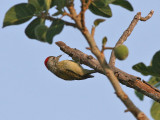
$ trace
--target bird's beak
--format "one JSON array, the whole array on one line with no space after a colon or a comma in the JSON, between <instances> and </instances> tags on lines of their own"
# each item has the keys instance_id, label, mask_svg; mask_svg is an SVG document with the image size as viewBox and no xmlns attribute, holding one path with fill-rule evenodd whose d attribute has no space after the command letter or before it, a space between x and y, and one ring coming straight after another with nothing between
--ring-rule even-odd
<instances>
[{"instance_id":1,"label":"bird's beak","mask_svg":"<svg viewBox=\"0 0 160 120\"><path fill-rule=\"evenodd\" d=\"M59 58L63 55L58 55L60 56L57 56L58 61L59 59Z\"/></svg>"}]
</instances>

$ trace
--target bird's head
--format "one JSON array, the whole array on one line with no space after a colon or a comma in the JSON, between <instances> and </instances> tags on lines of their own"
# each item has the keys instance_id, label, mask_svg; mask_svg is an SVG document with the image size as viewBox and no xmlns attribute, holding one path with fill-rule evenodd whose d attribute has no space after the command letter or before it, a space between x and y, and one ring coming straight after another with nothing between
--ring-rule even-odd
<instances>
[{"instance_id":1,"label":"bird's head","mask_svg":"<svg viewBox=\"0 0 160 120\"><path fill-rule=\"evenodd\" d=\"M58 63L59 59L62 55L60 55L56 57L52 56L50 56L45 59L44 63L47 68L49 68L49 66L54 66Z\"/></svg>"}]
</instances>

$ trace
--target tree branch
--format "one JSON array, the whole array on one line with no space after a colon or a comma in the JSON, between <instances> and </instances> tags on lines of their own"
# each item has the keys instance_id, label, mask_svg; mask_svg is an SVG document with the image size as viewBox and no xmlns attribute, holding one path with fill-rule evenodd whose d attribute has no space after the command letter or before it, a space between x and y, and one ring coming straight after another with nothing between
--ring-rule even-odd
<instances>
[{"instance_id":1,"label":"tree branch","mask_svg":"<svg viewBox=\"0 0 160 120\"><path fill-rule=\"evenodd\" d=\"M115 47L118 45L122 44L126 41L128 37L131 33L138 22L139 20L144 21L145 21L152 17L152 16L154 12L152 9L149 14L145 17L141 17L141 12L139 12L136 14L128 28L126 29L116 44ZM116 57L115 57L113 49L112 51L109 63L111 66L114 66L115 64Z\"/></svg>"},{"instance_id":2,"label":"tree branch","mask_svg":"<svg viewBox=\"0 0 160 120\"><path fill-rule=\"evenodd\" d=\"M114 89L116 94L125 105L130 112L139 120L148 120L147 116L141 111L137 108L129 98L127 95L122 89L117 78L114 74L113 71L108 64L105 58L103 53L99 50L94 39L93 34L93 32L91 35L85 25L84 20L84 15L86 10L83 8L85 8L84 6L85 0L81 0L82 4L82 8L80 14L81 12L81 17L78 16L76 12L73 4L70 4L70 6L67 6L68 10L69 10L71 15L72 15L72 18L75 22L78 27L78 28L86 39L90 47L91 51L96 57L98 60L98 64L99 62L101 69L102 67L102 73L106 75L110 81ZM79 58L78 59L79 61Z\"/></svg>"},{"instance_id":3,"label":"tree branch","mask_svg":"<svg viewBox=\"0 0 160 120\"><path fill-rule=\"evenodd\" d=\"M141 111L137 108L129 98L127 95L122 89L117 78L114 74L107 62L105 58L103 52L102 54L100 50L99 50L97 45L94 39L94 37L92 37L92 33L91 35L86 27L85 28L81 30L81 32L86 39L91 49L91 52L95 55L99 62L101 67L102 67L103 71L103 72L107 78L108 78L114 89L116 94L125 105L130 112L138 119L141 120L141 118L143 118L147 120L148 120L147 116ZM138 117L141 116L140 118Z\"/></svg>"},{"instance_id":4,"label":"tree branch","mask_svg":"<svg viewBox=\"0 0 160 120\"><path fill-rule=\"evenodd\" d=\"M149 14L145 17L140 17L141 22L142 21L145 21L151 18L154 12L152 9Z\"/></svg>"},{"instance_id":5,"label":"tree branch","mask_svg":"<svg viewBox=\"0 0 160 120\"><path fill-rule=\"evenodd\" d=\"M59 41L55 43L57 44L55 45L58 45L63 52L67 54L71 57L72 57L73 60L77 61L77 60L82 64L84 64L94 69L98 72L102 74L104 74L104 71L100 64L93 56L89 55L86 54L77 49L75 49L71 48L64 43L65 42ZM142 120L144 120L139 118L147 118L144 114L144 113L139 110L132 102L128 97L126 94L121 94L120 92L116 92L117 95L127 107L129 111L133 112L132 113L137 119ZM130 75L122 71L117 68L113 67L115 68L111 68L114 72L114 73L117 77L118 79L119 77L121 82L126 84L129 85L131 84L131 81L128 79L137 79L137 77L135 76ZM121 80L123 78L126 80ZM140 81L139 79L138 81Z\"/></svg>"},{"instance_id":6,"label":"tree branch","mask_svg":"<svg viewBox=\"0 0 160 120\"><path fill-rule=\"evenodd\" d=\"M69 11L72 16L72 18L75 22L77 26L77 27L80 31L82 29L81 18L80 19L79 14L78 16L74 7L74 4L72 3L68 6L67 7Z\"/></svg>"},{"instance_id":7,"label":"tree branch","mask_svg":"<svg viewBox=\"0 0 160 120\"><path fill-rule=\"evenodd\" d=\"M47 15L48 16L43 15L45 16L38 16L38 17L46 19L51 21L58 20L62 20L63 21L65 25L75 27L73 28L77 28L77 25L74 23L68 22L64 20L57 18L52 17Z\"/></svg>"},{"instance_id":8,"label":"tree branch","mask_svg":"<svg viewBox=\"0 0 160 120\"><path fill-rule=\"evenodd\" d=\"M81 20L82 28L85 28L85 13L86 9L85 4L86 6L85 0L81 0L81 13L80 11Z\"/></svg>"},{"instance_id":9,"label":"tree branch","mask_svg":"<svg viewBox=\"0 0 160 120\"><path fill-rule=\"evenodd\" d=\"M140 92L145 95L156 101L160 103L160 90L150 85L143 80L142 82L141 79L142 78L135 76L131 75L113 66L110 66L110 67L113 71L115 75L121 83ZM58 45L62 51L70 56L73 60L77 61L77 60L82 64L86 65L98 72L102 74L104 74L103 70L100 64L99 63L93 56L89 55L86 54L82 52L77 49L75 49L71 48L64 43L65 42L59 41L55 44Z\"/></svg>"},{"instance_id":10,"label":"tree branch","mask_svg":"<svg viewBox=\"0 0 160 120\"><path fill-rule=\"evenodd\" d=\"M86 1L87 0L81 0L81 13L80 11L79 15L81 18L81 22L83 30L85 27L85 13L87 9L88 9L90 4L91 4L92 0L88 0L87 4Z\"/></svg>"}]
</instances>

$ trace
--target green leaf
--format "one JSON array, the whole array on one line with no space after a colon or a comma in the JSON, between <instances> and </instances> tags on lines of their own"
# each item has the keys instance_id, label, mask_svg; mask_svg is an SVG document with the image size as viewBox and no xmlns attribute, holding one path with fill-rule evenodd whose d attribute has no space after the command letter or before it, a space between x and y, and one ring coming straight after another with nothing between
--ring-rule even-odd
<instances>
[{"instance_id":1,"label":"green leaf","mask_svg":"<svg viewBox=\"0 0 160 120\"><path fill-rule=\"evenodd\" d=\"M144 98L144 95L141 93L135 90L135 93L137 97L141 100L145 99Z\"/></svg>"},{"instance_id":2,"label":"green leaf","mask_svg":"<svg viewBox=\"0 0 160 120\"><path fill-rule=\"evenodd\" d=\"M155 73L152 66L147 66L143 63L141 63L143 62L139 63L133 66L132 68L137 71L141 73L142 74L148 76L146 75L151 75L159 77L160 75L157 73Z\"/></svg>"},{"instance_id":3,"label":"green leaf","mask_svg":"<svg viewBox=\"0 0 160 120\"><path fill-rule=\"evenodd\" d=\"M131 4L126 0L117 0L112 3L112 4L121 6L122 7L128 10L133 11L133 8Z\"/></svg>"},{"instance_id":4,"label":"green leaf","mask_svg":"<svg viewBox=\"0 0 160 120\"><path fill-rule=\"evenodd\" d=\"M93 14L105 17L111 17L112 15L111 9L110 8L108 4L106 5L104 1L104 0L103 1L101 0L99 1L95 1L90 4L89 9Z\"/></svg>"},{"instance_id":5,"label":"green leaf","mask_svg":"<svg viewBox=\"0 0 160 120\"><path fill-rule=\"evenodd\" d=\"M35 32L36 25L37 26L40 24L44 24L45 20L40 18L37 18L35 19L29 24L25 30L25 33L27 36L28 37L31 39L36 39Z\"/></svg>"},{"instance_id":6,"label":"green leaf","mask_svg":"<svg viewBox=\"0 0 160 120\"><path fill-rule=\"evenodd\" d=\"M106 5L106 6L114 2L115 1L117 0L93 0L94 3L98 2L98 4L104 6L102 5ZM85 1L88 2L88 0Z\"/></svg>"},{"instance_id":7,"label":"green leaf","mask_svg":"<svg viewBox=\"0 0 160 120\"><path fill-rule=\"evenodd\" d=\"M35 8L39 7L39 3L38 0L28 0L28 3L33 5Z\"/></svg>"},{"instance_id":8,"label":"green leaf","mask_svg":"<svg viewBox=\"0 0 160 120\"><path fill-rule=\"evenodd\" d=\"M158 82L155 86L156 88L160 88L160 82Z\"/></svg>"},{"instance_id":9,"label":"green leaf","mask_svg":"<svg viewBox=\"0 0 160 120\"><path fill-rule=\"evenodd\" d=\"M28 3L32 4L36 9L36 13L38 13L44 10L44 0L28 0Z\"/></svg>"},{"instance_id":10,"label":"green leaf","mask_svg":"<svg viewBox=\"0 0 160 120\"><path fill-rule=\"evenodd\" d=\"M153 69L156 73L160 74L160 51L158 51L158 53L157 51L153 57L152 62L152 64Z\"/></svg>"},{"instance_id":11,"label":"green leaf","mask_svg":"<svg viewBox=\"0 0 160 120\"><path fill-rule=\"evenodd\" d=\"M54 5L55 7L55 0L52 0L51 3L51 9Z\"/></svg>"},{"instance_id":12,"label":"green leaf","mask_svg":"<svg viewBox=\"0 0 160 120\"><path fill-rule=\"evenodd\" d=\"M44 0L38 0L38 3L41 5L39 6L44 6L45 3ZM54 1L55 0L53 0L53 1Z\"/></svg>"},{"instance_id":13,"label":"green leaf","mask_svg":"<svg viewBox=\"0 0 160 120\"><path fill-rule=\"evenodd\" d=\"M96 19L94 22L95 27L99 25L101 23L105 21L105 19Z\"/></svg>"},{"instance_id":14,"label":"green leaf","mask_svg":"<svg viewBox=\"0 0 160 120\"><path fill-rule=\"evenodd\" d=\"M152 105L150 112L151 112L151 116L155 119L153 120L160 120L160 103L156 102L155 101Z\"/></svg>"},{"instance_id":15,"label":"green leaf","mask_svg":"<svg viewBox=\"0 0 160 120\"><path fill-rule=\"evenodd\" d=\"M3 23L3 27L9 26L10 25L14 25L21 24L31 19L33 16L35 12L35 7L33 5L25 3L20 3L22 4L18 4L10 8L7 12L4 19Z\"/></svg>"},{"instance_id":16,"label":"green leaf","mask_svg":"<svg viewBox=\"0 0 160 120\"><path fill-rule=\"evenodd\" d=\"M52 4L50 5L53 6L57 6L58 11L59 10L63 10L61 9L63 8L69 4L71 0L53 0Z\"/></svg>"},{"instance_id":17,"label":"green leaf","mask_svg":"<svg viewBox=\"0 0 160 120\"><path fill-rule=\"evenodd\" d=\"M57 19L56 21L55 19L49 28L46 35L47 42L51 44L54 36L55 36L60 33L63 29L64 25L64 22L61 20Z\"/></svg>"},{"instance_id":18,"label":"green leaf","mask_svg":"<svg viewBox=\"0 0 160 120\"><path fill-rule=\"evenodd\" d=\"M160 83L160 77L157 77L153 76L149 79L148 83L153 86L154 86L158 83Z\"/></svg>"},{"instance_id":19,"label":"green leaf","mask_svg":"<svg viewBox=\"0 0 160 120\"><path fill-rule=\"evenodd\" d=\"M133 66L132 68L137 71L144 75L150 75L150 73L147 67L144 63L140 62L142 63L139 63Z\"/></svg>"},{"instance_id":20,"label":"green leaf","mask_svg":"<svg viewBox=\"0 0 160 120\"><path fill-rule=\"evenodd\" d=\"M56 0L28 0L28 2L34 5L37 11L36 12L37 14L42 12L43 11L47 11L47 13L49 9L54 6L54 1Z\"/></svg>"},{"instance_id":21,"label":"green leaf","mask_svg":"<svg viewBox=\"0 0 160 120\"><path fill-rule=\"evenodd\" d=\"M102 41L102 45L105 46L107 42L107 37L104 37Z\"/></svg>"},{"instance_id":22,"label":"green leaf","mask_svg":"<svg viewBox=\"0 0 160 120\"><path fill-rule=\"evenodd\" d=\"M111 17L112 15L111 8L110 10L109 4L119 5L120 6L127 9L128 10L133 11L133 8L131 4L126 0L95 0L90 4L89 9L93 14L94 14L105 17ZM87 0L86 1L87 3Z\"/></svg>"},{"instance_id":23,"label":"green leaf","mask_svg":"<svg viewBox=\"0 0 160 120\"><path fill-rule=\"evenodd\" d=\"M48 27L46 25L42 24L41 24L37 26L36 25L35 31L35 35L37 39L38 40L42 42L47 42L46 36L47 30L48 32Z\"/></svg>"},{"instance_id":24,"label":"green leaf","mask_svg":"<svg viewBox=\"0 0 160 120\"><path fill-rule=\"evenodd\" d=\"M153 57L152 61L151 66L147 66L143 63L139 63L133 66L132 68L137 71L144 75L150 75L158 77L160 77L160 51L156 52L156 53Z\"/></svg>"},{"instance_id":25,"label":"green leaf","mask_svg":"<svg viewBox=\"0 0 160 120\"><path fill-rule=\"evenodd\" d=\"M49 10L51 6L52 0L45 0L45 8L47 12Z\"/></svg>"}]
</instances>

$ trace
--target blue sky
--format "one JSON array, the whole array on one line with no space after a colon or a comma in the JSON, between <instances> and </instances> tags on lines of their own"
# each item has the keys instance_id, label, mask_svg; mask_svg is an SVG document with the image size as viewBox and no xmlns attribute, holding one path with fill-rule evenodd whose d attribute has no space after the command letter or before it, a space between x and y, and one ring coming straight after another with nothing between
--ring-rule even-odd
<instances>
[{"instance_id":1,"label":"blue sky","mask_svg":"<svg viewBox=\"0 0 160 120\"><path fill-rule=\"evenodd\" d=\"M76 48L88 54L92 54L84 48L88 46L84 38L78 30L70 27L65 27L63 31L60 35L56 36L52 45L51 45L27 38L24 33L25 28L29 22L21 25L7 27L3 29L0 27L0 34L1 38L0 43L0 114L0 120L107 120L134 120L135 118L129 112L124 114L125 107L121 101L117 98L109 81L105 76L97 73L94 74L94 78L81 81L74 81L68 82L58 78L45 68L44 63L45 58L49 56L57 56L61 54L64 56L60 59L71 59L69 56L64 54L54 43L57 41L63 41L71 47ZM160 29L160 7L159 9L160 1L158 0L151 1L141 0L130 1L134 8L133 12L128 11L120 7L111 5L113 16L112 18L107 18L105 22L97 27L95 37L98 46L101 47L101 40L104 36L108 36L108 46L114 46L117 41L125 29L126 29L137 12L142 12L142 16L146 16L152 8L155 12L152 18L145 22L139 22L130 36L124 44L128 46L130 54L128 58L124 61L116 61L116 66L125 71L131 74L142 77L143 80L148 80L149 76L145 77L138 73L132 70L132 65L133 65L139 62L143 62L149 66L153 54L160 49L159 33ZM150 107L152 103L151 99L146 97L142 103L134 94L134 90L123 85L121 85L124 90L136 105L152 119L150 115ZM28 1L26 0L18 0L10 1L2 0L0 6L1 9L0 14L0 22L2 27L2 25L5 13L10 7L16 4ZM93 15L87 10L86 17L86 22L89 29L90 29L95 19L101 17ZM105 52L107 58L108 60L110 54L110 50ZM78 5L80 0L75 0ZM79 7L77 4L76 6L77 10Z\"/></svg>"}]
</instances>

